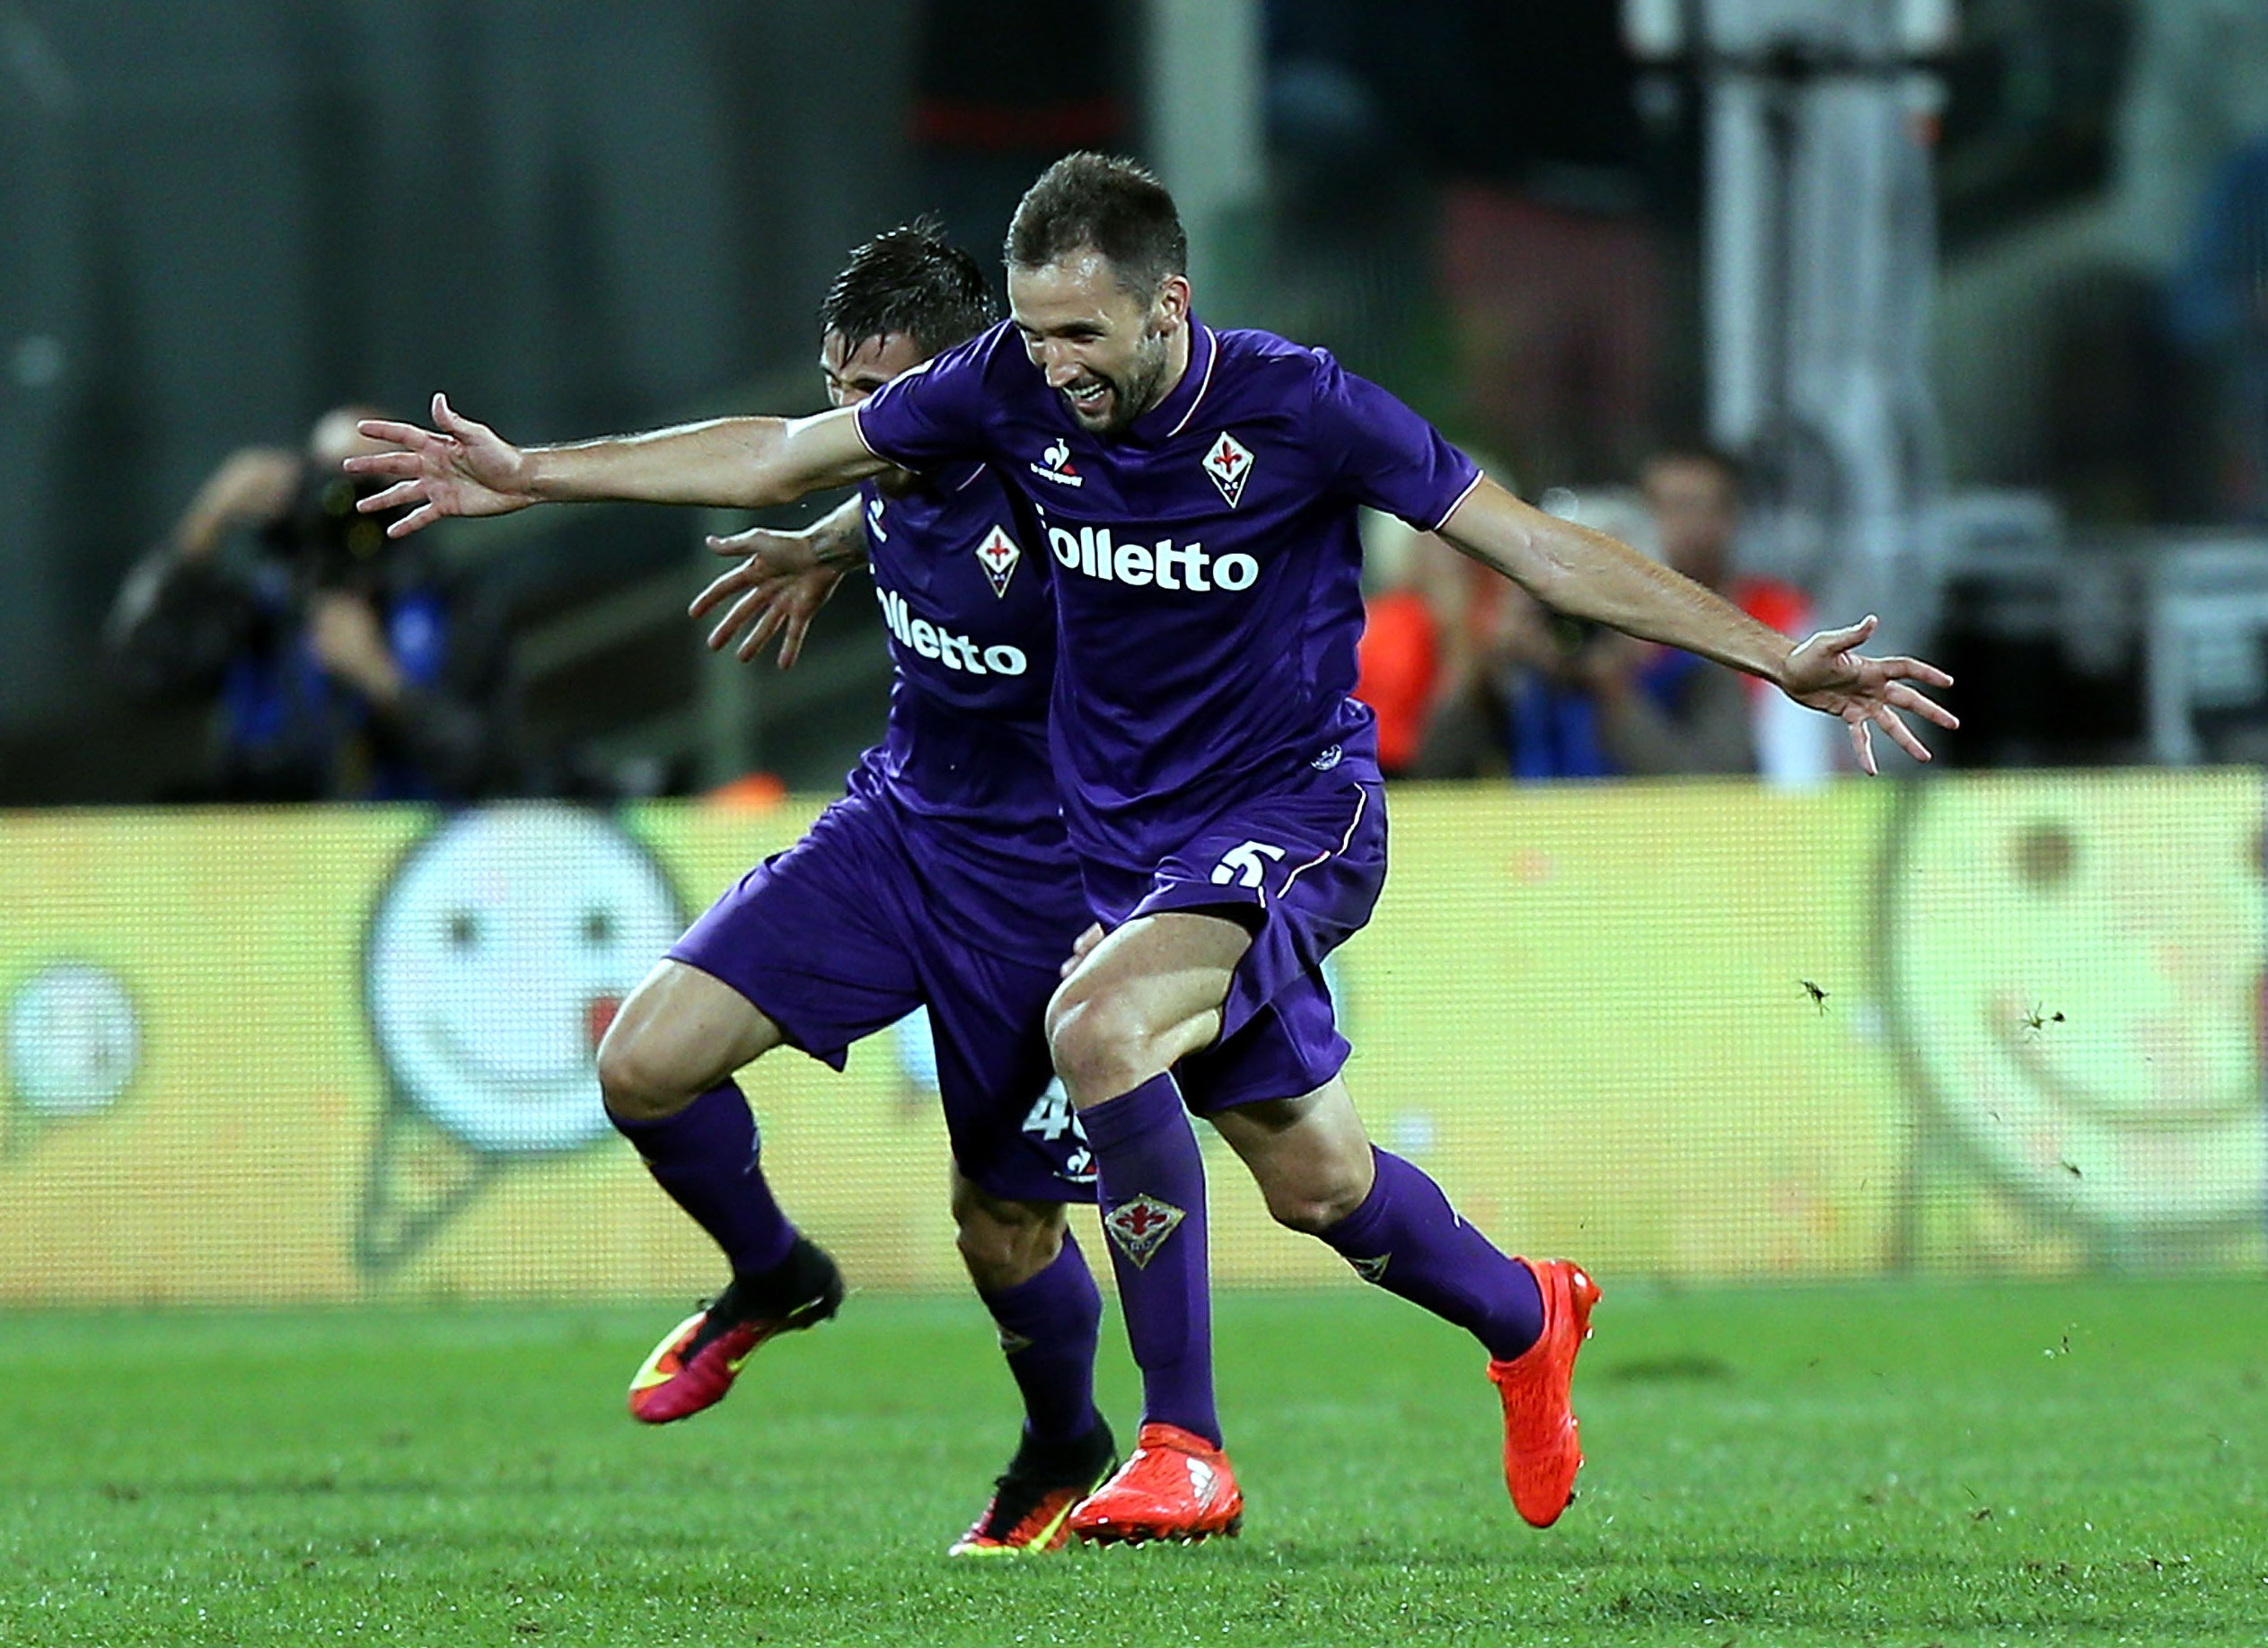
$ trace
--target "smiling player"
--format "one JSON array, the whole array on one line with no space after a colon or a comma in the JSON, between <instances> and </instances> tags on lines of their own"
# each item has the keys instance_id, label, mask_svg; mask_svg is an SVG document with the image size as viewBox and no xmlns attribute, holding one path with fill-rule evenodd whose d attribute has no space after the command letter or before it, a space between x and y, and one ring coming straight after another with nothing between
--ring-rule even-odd
<instances>
[{"instance_id":1,"label":"smiling player","mask_svg":"<svg viewBox=\"0 0 2268 1648\"><path fill-rule=\"evenodd\" d=\"M1509 1259L1457 1216L1422 1170L1371 1145L1346 1093L1322 960L1368 918L1385 869L1384 811L1369 711L1350 697L1359 625L1358 508L1376 506L1434 532L1563 612L1739 667L1847 723L1866 767L1874 729L1926 758L1901 711L1951 727L1955 719L1908 683L1948 683L1926 663L1857 655L1873 619L1794 644L1622 544L1521 504L1393 398L1315 352L1263 333L1214 330L1193 315L1183 237L1170 196L1130 162L1074 154L1043 173L1018 209L1007 242L1012 319L848 410L796 421L742 417L567 447L517 449L435 400L437 432L379 422L367 431L401 449L354 465L398 481L371 505L408 507L400 532L447 514L499 513L541 501L607 498L759 507L900 465L931 476L988 460L1025 492L1040 518L1053 575L1059 643L1050 732L1066 820L1097 923L1049 1010L1050 1046L1093 1148L1130 1340L1144 1373L1146 1424L1128 1465L1071 1516L1087 1538L1186 1537L1226 1530L1241 1505L1212 1407L1202 1168L1182 1097L1203 1109L1253 1171L1277 1218L1325 1240L1368 1279L1467 1328L1485 1345L1504 1413L1507 1487L1525 1520L1547 1525L1565 1508L1581 1458L1569 1390L1596 1288L1573 1264ZM1303 1078L1297 1096L1233 1104L1210 1087L1210 1067L1259 1041Z\"/></svg>"}]
</instances>

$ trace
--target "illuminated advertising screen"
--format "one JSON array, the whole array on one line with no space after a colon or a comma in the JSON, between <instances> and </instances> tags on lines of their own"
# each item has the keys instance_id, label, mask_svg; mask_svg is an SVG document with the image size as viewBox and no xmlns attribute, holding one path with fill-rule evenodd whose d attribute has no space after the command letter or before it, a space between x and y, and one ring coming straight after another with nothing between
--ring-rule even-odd
<instances>
[{"instance_id":1,"label":"illuminated advertising screen","mask_svg":"<svg viewBox=\"0 0 2268 1648\"><path fill-rule=\"evenodd\" d=\"M1894 1269L1999 1273L2258 1264L2268 1215L2268 1135L2258 1061L2264 946L2262 788L2251 773L1963 776L1908 786L1849 781L1796 794L1720 783L1397 789L1391 797L1393 871L1374 923L1334 958L1331 978L1355 1053L1346 1075L1376 1142L1427 1166L1468 1216L1509 1249L1670 1279L1847 1277ZM756 812L666 802L608 812L532 802L447 814L418 809L59 812L0 818L0 1303L242 1302L699 1294L722 1283L719 1261L604 1121L590 1055L622 1000L692 915L809 822L815 801ZM743 1074L781 1201L861 1287L959 1287L927 1030L918 1017L859 1046L841 1075L785 1048ZM1224 1284L1309 1284L1347 1276L1327 1249L1272 1227L1239 1162L1205 1130L1217 1274Z\"/></svg>"}]
</instances>

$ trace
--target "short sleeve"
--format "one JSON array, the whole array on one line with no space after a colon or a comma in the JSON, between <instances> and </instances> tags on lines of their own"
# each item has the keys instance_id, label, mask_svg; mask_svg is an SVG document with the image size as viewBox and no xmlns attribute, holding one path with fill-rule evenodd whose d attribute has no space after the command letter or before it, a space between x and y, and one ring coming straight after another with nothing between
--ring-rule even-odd
<instances>
[{"instance_id":1,"label":"short sleeve","mask_svg":"<svg viewBox=\"0 0 2268 1648\"><path fill-rule=\"evenodd\" d=\"M1397 516L1422 532L1436 530L1480 480L1480 468L1429 424L1385 390L1344 369L1327 351L1317 350L1310 425L1318 451L1342 492L1357 502Z\"/></svg>"},{"instance_id":2,"label":"short sleeve","mask_svg":"<svg viewBox=\"0 0 2268 1648\"><path fill-rule=\"evenodd\" d=\"M858 406L854 416L860 438L874 454L908 469L925 471L947 462L985 459L990 455L990 398L985 387L988 370L1005 323L901 375Z\"/></svg>"}]
</instances>

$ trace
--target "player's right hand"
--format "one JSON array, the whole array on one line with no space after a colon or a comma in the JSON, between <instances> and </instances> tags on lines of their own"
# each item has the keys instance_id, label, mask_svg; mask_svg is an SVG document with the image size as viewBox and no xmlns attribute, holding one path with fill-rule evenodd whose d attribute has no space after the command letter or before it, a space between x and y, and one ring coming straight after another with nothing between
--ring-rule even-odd
<instances>
[{"instance_id":1,"label":"player's right hand","mask_svg":"<svg viewBox=\"0 0 2268 1648\"><path fill-rule=\"evenodd\" d=\"M742 662L752 662L775 633L779 636L778 667L791 669L798 658L813 618L831 597L843 574L840 567L821 565L810 534L759 528L727 536L709 536L706 542L714 554L743 556L742 562L716 579L699 594L689 608L689 617L699 619L728 600L732 602L706 641L711 651L724 651L744 628L735 653Z\"/></svg>"},{"instance_id":2,"label":"player's right hand","mask_svg":"<svg viewBox=\"0 0 2268 1648\"><path fill-rule=\"evenodd\" d=\"M362 434L397 450L347 458L343 468L355 477L389 479L396 484L357 502L364 513L404 508L409 512L388 527L389 537L402 538L444 516L482 516L512 513L540 501L532 488L532 466L528 455L485 425L457 415L438 392L432 402L433 430L384 419L364 419L357 426Z\"/></svg>"}]
</instances>

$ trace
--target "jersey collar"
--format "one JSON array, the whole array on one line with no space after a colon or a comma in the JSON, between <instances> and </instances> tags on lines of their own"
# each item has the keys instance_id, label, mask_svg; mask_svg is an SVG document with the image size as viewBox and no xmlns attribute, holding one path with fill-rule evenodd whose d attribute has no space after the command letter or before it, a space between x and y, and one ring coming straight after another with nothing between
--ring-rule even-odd
<instances>
[{"instance_id":1,"label":"jersey collar","mask_svg":"<svg viewBox=\"0 0 2268 1648\"><path fill-rule=\"evenodd\" d=\"M1159 445L1181 434L1189 427L1209 394L1219 353L1218 337L1191 312L1189 319L1191 333L1191 357L1180 381L1164 400L1135 419L1127 431L1128 437L1147 445Z\"/></svg>"}]
</instances>

